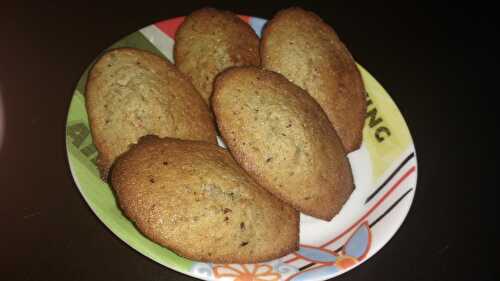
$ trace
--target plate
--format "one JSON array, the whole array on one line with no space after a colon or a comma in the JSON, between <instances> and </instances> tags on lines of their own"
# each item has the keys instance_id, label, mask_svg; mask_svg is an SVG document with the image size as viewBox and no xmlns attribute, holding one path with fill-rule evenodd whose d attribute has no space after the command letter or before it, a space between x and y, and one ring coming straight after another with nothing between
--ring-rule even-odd
<instances>
[{"instance_id":1,"label":"plate","mask_svg":"<svg viewBox=\"0 0 500 281\"><path fill-rule=\"evenodd\" d=\"M377 81L362 67L358 65L367 91L367 112L361 149L347 155L352 167L356 187L350 198L336 217L328 223L305 215L301 215L300 238L300 249L296 252L269 262L254 264L223 264L201 263L183 258L143 236L123 214L118 207L110 187L100 179L96 165L97 152L91 138L84 102L84 89L88 68L82 76L76 87L69 109L66 125L66 145L69 164L74 180L83 197L96 215L110 230L126 243L144 255L169 268L194 277L206 280L243 280L274 281L325 280L346 272L367 260L383 247L396 232L403 222L409 210L416 190L417 172L417 163L415 150L410 133L403 117L389 95ZM185 17L178 17L155 23L125 37L108 48L131 47L147 50L161 55L173 62L174 34ZM239 16L245 21L260 35L266 20L257 17Z\"/></svg>"}]
</instances>

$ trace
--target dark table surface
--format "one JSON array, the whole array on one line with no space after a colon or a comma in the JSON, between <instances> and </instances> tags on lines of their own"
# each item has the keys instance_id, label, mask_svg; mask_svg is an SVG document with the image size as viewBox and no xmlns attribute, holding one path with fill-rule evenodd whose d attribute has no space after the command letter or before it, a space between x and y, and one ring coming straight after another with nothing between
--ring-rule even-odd
<instances>
[{"instance_id":1,"label":"dark table surface","mask_svg":"<svg viewBox=\"0 0 500 281\"><path fill-rule=\"evenodd\" d=\"M492 178L496 156L495 131L497 79L494 74L498 62L493 39L497 34L492 9L480 3L428 5L421 2L409 4L404 1L360 3L356 1L330 3L292 3L314 11L334 27L358 61L378 79L397 103L407 122L414 138L419 160L419 178L415 201L405 222L389 244L368 261L335 280L494 280L493 258L481 254L491 254L498 239L494 232L496 187ZM171 3L151 4L141 0L133 4L76 2L25 4L16 1L2 2L0 13L0 99L4 106L5 126L3 144L0 148L0 280L193 280L189 277L168 269L141 255L119 239L100 222L84 201L72 180L66 157L64 129L67 110L74 87L85 68L101 50L126 35L156 21L186 14L206 4L182 0ZM217 3L212 6L269 19L277 10L291 5L272 1L266 3L236 4Z\"/></svg>"}]
</instances>

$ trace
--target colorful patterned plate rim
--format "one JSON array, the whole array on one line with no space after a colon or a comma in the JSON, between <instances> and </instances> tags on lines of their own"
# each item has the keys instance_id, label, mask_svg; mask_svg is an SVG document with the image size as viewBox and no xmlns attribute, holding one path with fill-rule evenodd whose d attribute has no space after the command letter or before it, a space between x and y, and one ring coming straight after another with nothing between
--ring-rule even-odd
<instances>
[{"instance_id":1,"label":"colorful patterned plate rim","mask_svg":"<svg viewBox=\"0 0 500 281\"><path fill-rule=\"evenodd\" d=\"M352 195L339 214L331 222L324 222L301 214L301 234L300 249L296 252L270 262L255 264L222 264L200 263L183 258L144 237L121 212L117 205L110 187L99 178L95 162L97 153L90 135L84 101L84 89L88 68L82 76L76 87L69 109L66 126L66 143L69 165L76 184L85 200L100 220L116 235L126 243L144 255L169 268L194 277L206 280L242 280L273 281L282 280L299 281L326 280L350 270L368 259L383 247L396 232L403 222L410 208L416 190L417 174L417 162L415 150L409 130L399 110L386 91L365 69L358 65L366 87L368 107L363 135L363 143L360 149L348 155L353 171L356 187ZM121 39L109 48L132 47L148 50L161 55L173 62L172 52L174 41L174 33L185 17L177 17L152 24ZM260 35L266 20L257 17L239 16L245 21Z\"/></svg>"}]
</instances>

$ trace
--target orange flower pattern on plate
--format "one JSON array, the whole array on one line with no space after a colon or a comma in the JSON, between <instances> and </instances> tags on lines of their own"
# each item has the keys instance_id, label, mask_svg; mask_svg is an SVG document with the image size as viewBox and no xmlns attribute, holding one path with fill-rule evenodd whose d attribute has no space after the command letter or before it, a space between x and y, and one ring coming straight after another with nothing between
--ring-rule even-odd
<instances>
[{"instance_id":1,"label":"orange flower pattern on plate","mask_svg":"<svg viewBox=\"0 0 500 281\"><path fill-rule=\"evenodd\" d=\"M232 281L276 281L280 280L281 276L280 272L274 272L272 266L266 264L254 264L252 270L249 270L251 266L243 264L239 265L224 264L222 265L217 265L213 267L214 276L218 279L226 277L233 278Z\"/></svg>"}]
</instances>

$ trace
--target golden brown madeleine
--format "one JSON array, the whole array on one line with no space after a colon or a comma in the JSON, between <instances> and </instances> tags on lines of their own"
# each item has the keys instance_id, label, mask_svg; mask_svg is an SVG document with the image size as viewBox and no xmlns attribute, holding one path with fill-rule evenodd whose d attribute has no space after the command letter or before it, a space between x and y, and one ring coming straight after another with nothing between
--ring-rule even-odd
<instances>
[{"instance_id":1,"label":"golden brown madeleine","mask_svg":"<svg viewBox=\"0 0 500 281\"><path fill-rule=\"evenodd\" d=\"M174 53L175 63L181 72L187 74L196 88L201 94L208 104L212 92L214 77L223 70L231 66L248 65L260 65L259 46L259 39L253 30L249 25L232 13L228 11L222 11L211 8L203 8L192 13L186 18L177 31L175 40Z\"/></svg>"},{"instance_id":2,"label":"golden brown madeleine","mask_svg":"<svg viewBox=\"0 0 500 281\"><path fill-rule=\"evenodd\" d=\"M215 143L215 130L211 113L201 97L185 76L166 60L149 52L130 48L120 48L106 52L93 66L89 73L85 94L86 98L86 104L93 141L99 153L98 164L102 177L106 179L109 170L116 157L128 149L129 145L136 143L140 137L149 134L154 134L164 137L169 136L183 139L200 140Z\"/></svg>"},{"instance_id":3,"label":"golden brown madeleine","mask_svg":"<svg viewBox=\"0 0 500 281\"><path fill-rule=\"evenodd\" d=\"M307 91L321 106L336 130L347 152L353 151L359 148L362 142L362 132L364 124L366 109L366 103L363 82L354 60L348 50L331 27L315 14L299 8L291 8L279 11L267 25L264 31L260 49L263 68L279 72L294 83Z\"/></svg>"},{"instance_id":4,"label":"golden brown madeleine","mask_svg":"<svg viewBox=\"0 0 500 281\"><path fill-rule=\"evenodd\" d=\"M160 139L155 136L147 136L118 159L111 173L112 184L116 192L119 204L124 212L136 225L139 230L154 241L189 259L221 263L248 263L269 260L283 256L298 248L299 223L299 213L273 196L255 183L253 179L237 165L227 150L206 142L188 141L168 138Z\"/></svg>"},{"instance_id":5,"label":"golden brown madeleine","mask_svg":"<svg viewBox=\"0 0 500 281\"><path fill-rule=\"evenodd\" d=\"M220 132L236 160L258 183L275 195L304 213L328 221L339 211L350 195L353 189L353 179L348 161L340 140L327 117L317 102L302 89L290 82L280 74L253 67L235 67L221 73L216 80L212 101L212 105Z\"/></svg>"}]
</instances>

